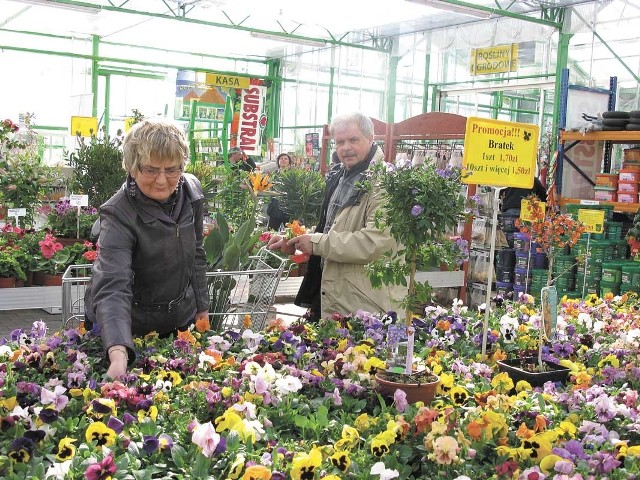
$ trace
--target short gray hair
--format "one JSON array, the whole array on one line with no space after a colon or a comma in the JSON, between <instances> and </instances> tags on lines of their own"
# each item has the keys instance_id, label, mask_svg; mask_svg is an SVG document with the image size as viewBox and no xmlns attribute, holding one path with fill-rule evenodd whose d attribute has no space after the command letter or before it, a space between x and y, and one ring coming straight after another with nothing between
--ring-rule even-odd
<instances>
[{"instance_id":1,"label":"short gray hair","mask_svg":"<svg viewBox=\"0 0 640 480\"><path fill-rule=\"evenodd\" d=\"M373 138L374 134L374 124L370 118L360 112L354 112L350 113L338 115L333 118L329 128L332 137L337 126L338 127L353 123L357 124L362 133L367 137Z\"/></svg>"},{"instance_id":2,"label":"short gray hair","mask_svg":"<svg viewBox=\"0 0 640 480\"><path fill-rule=\"evenodd\" d=\"M160 161L179 160L183 166L189 156L189 146L181 129L174 124L159 120L145 120L132 126L125 138L123 144L123 157L122 166L128 172L132 172L137 169L140 164L148 163L151 156L157 157Z\"/></svg>"}]
</instances>

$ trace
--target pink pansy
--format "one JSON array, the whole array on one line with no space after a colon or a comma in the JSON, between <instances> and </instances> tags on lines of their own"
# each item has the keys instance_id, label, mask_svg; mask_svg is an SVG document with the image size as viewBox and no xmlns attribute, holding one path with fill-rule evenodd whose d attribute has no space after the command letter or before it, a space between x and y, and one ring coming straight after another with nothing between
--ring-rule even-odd
<instances>
[{"instance_id":1,"label":"pink pansy","mask_svg":"<svg viewBox=\"0 0 640 480\"><path fill-rule=\"evenodd\" d=\"M394 401L396 409L400 412L404 412L406 409L408 405L406 392L400 389L397 389L394 394Z\"/></svg>"},{"instance_id":2,"label":"pink pansy","mask_svg":"<svg viewBox=\"0 0 640 480\"><path fill-rule=\"evenodd\" d=\"M207 422L196 427L193 432L192 439L193 443L199 446L202 450L202 454L208 458L212 457L220 441L220 435L216 432L214 427L211 422Z\"/></svg>"},{"instance_id":3,"label":"pink pansy","mask_svg":"<svg viewBox=\"0 0 640 480\"><path fill-rule=\"evenodd\" d=\"M450 464L459 459L457 455L460 450L457 440L450 436L438 437L433 443L434 451L434 458L438 464Z\"/></svg>"},{"instance_id":4,"label":"pink pansy","mask_svg":"<svg viewBox=\"0 0 640 480\"><path fill-rule=\"evenodd\" d=\"M43 387L40 393L40 402L44 405L52 404L56 411L60 412L66 406L69 401L68 397L64 394L67 389L59 385L55 387L53 392Z\"/></svg>"}]
</instances>

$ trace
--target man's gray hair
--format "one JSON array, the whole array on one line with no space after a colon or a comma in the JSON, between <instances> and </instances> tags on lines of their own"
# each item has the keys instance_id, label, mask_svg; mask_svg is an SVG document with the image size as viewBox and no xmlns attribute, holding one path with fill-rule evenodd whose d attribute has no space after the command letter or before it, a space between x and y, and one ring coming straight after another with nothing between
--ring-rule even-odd
<instances>
[{"instance_id":1,"label":"man's gray hair","mask_svg":"<svg viewBox=\"0 0 640 480\"><path fill-rule=\"evenodd\" d=\"M372 120L367 116L358 111L350 113L338 115L333 118L329 128L331 136L333 137L336 127L347 125L351 123L357 124L362 133L367 137L373 138L374 134L374 126Z\"/></svg>"},{"instance_id":2,"label":"man's gray hair","mask_svg":"<svg viewBox=\"0 0 640 480\"><path fill-rule=\"evenodd\" d=\"M169 160L180 161L184 165L189 156L189 146L183 132L177 125L164 121L152 119L154 120L145 120L132 126L125 138L123 144L123 157L122 166L128 172L132 172L137 169L139 164L147 164L152 155L163 161Z\"/></svg>"}]
</instances>

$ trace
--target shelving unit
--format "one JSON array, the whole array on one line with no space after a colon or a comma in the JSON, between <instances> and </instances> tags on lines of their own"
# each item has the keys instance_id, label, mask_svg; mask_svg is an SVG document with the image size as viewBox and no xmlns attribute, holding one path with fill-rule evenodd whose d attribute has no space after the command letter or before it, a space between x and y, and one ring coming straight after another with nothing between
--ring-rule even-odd
<instances>
[{"instance_id":1,"label":"shelving unit","mask_svg":"<svg viewBox=\"0 0 640 480\"><path fill-rule=\"evenodd\" d=\"M584 133L569 131L560 131L560 141L565 151L570 149L582 141L604 141L621 144L640 143L640 131L599 131ZM640 203L625 203L617 202L597 201L598 204L608 205L612 205L617 212L634 213L640 208ZM560 197L558 202L562 205L571 204L579 204L583 200L574 198ZM573 142L568 145L564 145L568 142ZM592 203L596 201L588 200Z\"/></svg>"}]
</instances>

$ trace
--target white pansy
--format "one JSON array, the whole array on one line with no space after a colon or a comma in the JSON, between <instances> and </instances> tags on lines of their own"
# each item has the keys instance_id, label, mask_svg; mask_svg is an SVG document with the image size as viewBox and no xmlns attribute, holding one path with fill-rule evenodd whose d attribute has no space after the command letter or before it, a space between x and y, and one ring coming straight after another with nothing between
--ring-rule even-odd
<instances>
[{"instance_id":1,"label":"white pansy","mask_svg":"<svg viewBox=\"0 0 640 480\"><path fill-rule=\"evenodd\" d=\"M292 393L298 391L302 388L302 384L299 378L292 376L288 375L278 379L275 384L277 389L279 393L284 394Z\"/></svg>"},{"instance_id":2,"label":"white pansy","mask_svg":"<svg viewBox=\"0 0 640 480\"><path fill-rule=\"evenodd\" d=\"M578 324L582 325L588 329L592 329L593 322L592 318L588 313L582 312L578 314L577 321Z\"/></svg>"},{"instance_id":3,"label":"white pansy","mask_svg":"<svg viewBox=\"0 0 640 480\"><path fill-rule=\"evenodd\" d=\"M372 466L370 474L375 475L379 475L381 480L390 480L399 477L399 473L397 470L387 469L383 462L377 462Z\"/></svg>"}]
</instances>

